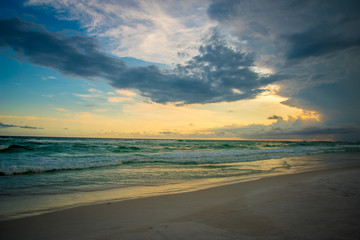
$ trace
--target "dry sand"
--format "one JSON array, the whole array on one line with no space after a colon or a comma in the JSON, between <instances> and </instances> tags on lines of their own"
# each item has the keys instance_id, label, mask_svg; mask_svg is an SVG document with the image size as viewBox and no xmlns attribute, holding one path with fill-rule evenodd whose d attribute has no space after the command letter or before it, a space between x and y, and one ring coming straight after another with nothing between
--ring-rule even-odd
<instances>
[{"instance_id":1,"label":"dry sand","mask_svg":"<svg viewBox=\"0 0 360 240\"><path fill-rule=\"evenodd\" d=\"M206 240L219 239L360 239L360 168L348 169L328 170L270 177L254 181L223 186L194 192L168 195L104 204L85 206L37 216L0 222L0 239L95 239L99 240L122 239L202 239Z\"/></svg>"}]
</instances>

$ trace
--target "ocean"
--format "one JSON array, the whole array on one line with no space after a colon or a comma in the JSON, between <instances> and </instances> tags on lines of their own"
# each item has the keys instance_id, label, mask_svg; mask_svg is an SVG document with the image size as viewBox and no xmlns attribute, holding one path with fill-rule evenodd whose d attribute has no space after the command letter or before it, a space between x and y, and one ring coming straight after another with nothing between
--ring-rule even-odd
<instances>
[{"instance_id":1,"label":"ocean","mask_svg":"<svg viewBox=\"0 0 360 240\"><path fill-rule=\"evenodd\" d=\"M360 142L354 142L251 141L199 140L166 140L120 139L69 138L25 137L0 137L0 220L16 218L34 215L82 205L115 201L172 193L178 193L238 182L251 180L268 176L320 169L360 166Z\"/></svg>"}]
</instances>

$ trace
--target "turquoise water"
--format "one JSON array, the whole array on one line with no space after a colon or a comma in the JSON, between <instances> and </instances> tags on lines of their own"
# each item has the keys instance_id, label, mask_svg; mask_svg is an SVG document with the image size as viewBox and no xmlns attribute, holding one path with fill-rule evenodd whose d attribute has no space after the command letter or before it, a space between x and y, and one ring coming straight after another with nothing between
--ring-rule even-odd
<instances>
[{"instance_id":1,"label":"turquoise water","mask_svg":"<svg viewBox=\"0 0 360 240\"><path fill-rule=\"evenodd\" d=\"M139 197L170 192L180 192L230 182L239 179L249 179L263 176L289 173L311 169L360 165L356 159L350 158L342 161L316 157L325 154L360 154L360 143L340 142L303 142L281 141L219 141L107 139L63 138L17 137L0 137L0 218L4 219L35 214L81 204Z\"/></svg>"}]
</instances>

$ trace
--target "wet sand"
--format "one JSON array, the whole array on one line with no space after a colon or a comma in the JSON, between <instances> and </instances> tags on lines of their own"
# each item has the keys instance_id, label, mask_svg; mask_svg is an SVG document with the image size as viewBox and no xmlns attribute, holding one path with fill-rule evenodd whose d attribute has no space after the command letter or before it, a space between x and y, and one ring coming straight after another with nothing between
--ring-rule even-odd
<instances>
[{"instance_id":1,"label":"wet sand","mask_svg":"<svg viewBox=\"0 0 360 240\"><path fill-rule=\"evenodd\" d=\"M174 194L79 207L36 216L0 222L0 239L95 239L99 240L122 239L202 239L206 240L219 239L360 239L360 168L343 168L269 177L253 181L234 184L186 193Z\"/></svg>"}]
</instances>

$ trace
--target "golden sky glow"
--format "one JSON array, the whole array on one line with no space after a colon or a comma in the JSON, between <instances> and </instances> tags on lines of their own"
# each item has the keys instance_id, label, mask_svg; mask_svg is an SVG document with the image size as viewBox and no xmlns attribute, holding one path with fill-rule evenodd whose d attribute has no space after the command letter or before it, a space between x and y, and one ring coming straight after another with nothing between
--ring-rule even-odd
<instances>
[{"instance_id":1,"label":"golden sky glow","mask_svg":"<svg viewBox=\"0 0 360 240\"><path fill-rule=\"evenodd\" d=\"M76 112L60 107L54 108L55 112L44 117L32 116L16 116L0 115L0 121L7 124L26 126L37 126L44 129L15 129L13 128L3 129L3 134L8 135L16 135L21 134L30 135L53 136L104 137L106 138L121 137L177 138L186 138L197 132L207 133L206 129L212 129L221 128L229 126L244 126L252 124L259 124L268 125L276 121L267 118L274 114L286 119L290 116L295 117L309 118L309 112L304 115L304 110L287 106L281 103L287 99L275 94L273 85L269 91L261 95L254 99L234 102L226 102L207 104L197 104L178 106L174 104L162 104L150 102L134 100L136 93L129 90L116 90L117 93L124 96L108 94L108 109L104 109L100 111L96 109L86 112ZM126 98L128 102L124 104L122 101L114 101L118 98ZM111 109L116 109L121 105L122 111L111 111ZM317 119L317 117L314 113L310 117ZM98 92L94 89L90 89L90 92ZM210 130L208 137L212 137ZM90 96L79 96L85 98Z\"/></svg>"}]
</instances>

